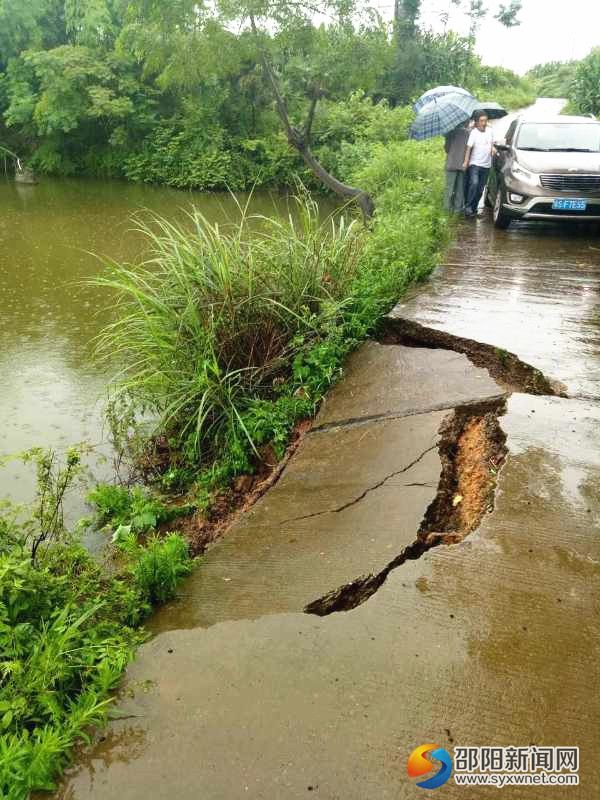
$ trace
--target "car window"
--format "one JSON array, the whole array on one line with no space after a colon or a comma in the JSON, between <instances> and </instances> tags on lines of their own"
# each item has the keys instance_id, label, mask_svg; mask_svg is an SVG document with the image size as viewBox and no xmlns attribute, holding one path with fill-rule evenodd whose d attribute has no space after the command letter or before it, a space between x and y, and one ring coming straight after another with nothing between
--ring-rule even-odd
<instances>
[{"instance_id":1,"label":"car window","mask_svg":"<svg viewBox=\"0 0 600 800\"><path fill-rule=\"evenodd\" d=\"M579 151L600 152L600 123L587 123L525 123L520 127L516 147L520 149L526 149L548 151Z\"/></svg>"},{"instance_id":2,"label":"car window","mask_svg":"<svg viewBox=\"0 0 600 800\"><path fill-rule=\"evenodd\" d=\"M514 120L509 127L506 135L505 140L508 145L512 145L513 139L518 122L518 120Z\"/></svg>"}]
</instances>

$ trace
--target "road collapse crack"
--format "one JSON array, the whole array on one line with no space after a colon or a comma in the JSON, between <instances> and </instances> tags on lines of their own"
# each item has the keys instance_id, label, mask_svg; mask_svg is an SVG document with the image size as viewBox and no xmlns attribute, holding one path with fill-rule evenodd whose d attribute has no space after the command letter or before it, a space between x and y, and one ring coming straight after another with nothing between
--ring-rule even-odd
<instances>
[{"instance_id":1,"label":"road collapse crack","mask_svg":"<svg viewBox=\"0 0 600 800\"><path fill-rule=\"evenodd\" d=\"M567 397L566 387L557 380L548 378L539 370L522 360L516 355L504 349L428 327L409 319L390 315L384 318L378 340L383 344L400 344L411 347L449 350L465 354L475 366L487 369L491 376L500 384L514 391L536 395L545 395Z\"/></svg>"},{"instance_id":2,"label":"road collapse crack","mask_svg":"<svg viewBox=\"0 0 600 800\"><path fill-rule=\"evenodd\" d=\"M394 471L375 484L366 488L361 494L349 501L339 506L332 509L328 509L292 518L286 519L278 523L280 526L328 514L336 513L340 513L362 501L366 496L380 488L391 479L408 471L417 464L430 452L436 449L437 445L433 445L423 451L420 455L402 469ZM419 484L407 484L410 486Z\"/></svg>"},{"instance_id":3,"label":"road collapse crack","mask_svg":"<svg viewBox=\"0 0 600 800\"><path fill-rule=\"evenodd\" d=\"M391 572L409 560L416 560L433 547L443 544L457 544L478 527L485 515L493 511L497 476L507 454L506 436L500 425L499 418L506 411L506 400L495 401L474 405L458 407L442 422L438 447L442 466L436 494L426 511L414 541L406 547L378 573L365 575L328 593L304 607L305 613L323 616L336 612L350 610L364 603L383 585Z\"/></svg>"}]
</instances>

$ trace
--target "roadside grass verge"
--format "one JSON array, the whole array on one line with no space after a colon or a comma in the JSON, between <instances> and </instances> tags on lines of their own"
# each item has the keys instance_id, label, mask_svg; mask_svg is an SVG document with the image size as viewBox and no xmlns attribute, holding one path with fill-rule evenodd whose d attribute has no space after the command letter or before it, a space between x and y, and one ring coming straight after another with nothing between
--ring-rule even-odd
<instances>
[{"instance_id":1,"label":"roadside grass verge","mask_svg":"<svg viewBox=\"0 0 600 800\"><path fill-rule=\"evenodd\" d=\"M375 218L369 231L346 208L322 221L316 203L302 190L296 198L297 214L278 220L251 217L241 208L241 221L221 229L194 211L184 229L155 216L140 227L150 246L150 255L138 265L111 265L98 281L116 297L116 320L102 332L97 344L100 359L118 367L113 384L110 416L115 443L126 448L142 475L163 490L190 490L190 501L205 509L217 493L237 476L253 473L267 452L281 458L296 422L313 415L329 386L340 377L345 356L376 329L379 320L410 285L425 278L435 266L449 227L441 206L443 172L440 142L425 144L401 141L357 146L350 178L371 192L378 202Z\"/></svg>"}]
</instances>

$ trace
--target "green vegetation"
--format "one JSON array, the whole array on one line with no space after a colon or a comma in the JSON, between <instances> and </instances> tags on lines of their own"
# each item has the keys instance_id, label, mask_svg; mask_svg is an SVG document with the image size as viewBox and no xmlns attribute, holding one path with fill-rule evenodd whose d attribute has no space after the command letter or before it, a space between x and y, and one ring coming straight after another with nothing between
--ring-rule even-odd
<instances>
[{"instance_id":1,"label":"green vegetation","mask_svg":"<svg viewBox=\"0 0 600 800\"><path fill-rule=\"evenodd\" d=\"M109 361L116 358L128 367L119 398L159 416L159 432L167 435L175 449L202 463L211 462L229 440L244 455L246 441L253 447L279 437L276 429L266 429L260 401L271 394L291 365L300 361L312 344L338 323L360 255L363 237L357 223L346 224L343 216L320 223L315 202L305 197L298 222L263 219L263 230L251 234L247 228L252 221L243 213L240 225L227 232L195 213L190 216L192 231L180 229L162 220L155 220L155 229L143 226L152 248L149 259L137 268L117 267L101 282L117 291L118 318L101 336L100 348ZM306 402L288 397L285 404L308 408Z\"/></svg>"},{"instance_id":2,"label":"green vegetation","mask_svg":"<svg viewBox=\"0 0 600 800\"><path fill-rule=\"evenodd\" d=\"M567 62L549 62L544 64L538 65L528 72L526 77L532 81L536 89L537 95L541 97L562 98L567 98L571 96L578 66L578 61L569 61Z\"/></svg>"},{"instance_id":3,"label":"green vegetation","mask_svg":"<svg viewBox=\"0 0 600 800\"><path fill-rule=\"evenodd\" d=\"M538 94L534 83L526 77L519 77L509 70L499 67L483 67L478 78L479 82L473 90L475 96L484 100L494 100L509 110L516 110L533 104Z\"/></svg>"},{"instance_id":4,"label":"green vegetation","mask_svg":"<svg viewBox=\"0 0 600 800\"><path fill-rule=\"evenodd\" d=\"M350 95L387 101L391 107L405 105L435 83L457 83L512 107L531 101L531 91L520 78L506 70L483 67L473 51L477 29L485 10L482 3L464 3L472 22L469 36L461 37L452 32L436 35L417 27L420 2L409 0L398 4L398 17L393 25L342 0L317 4L336 22L315 26L313 6L282 3L232 4L225 0L201 8L191 0L32 0L23 4L0 4L0 141L20 155L38 172L122 177L183 188L240 190L263 185L293 185L298 175L306 186L323 186L288 145L288 135L274 105L273 76L294 126L318 100L313 129L307 137L318 159L326 164L332 145L354 140L353 128L329 126L329 120L343 119ZM518 3L493 8L500 24L513 25ZM254 32L249 22L250 14L257 24Z\"/></svg>"},{"instance_id":5,"label":"green vegetation","mask_svg":"<svg viewBox=\"0 0 600 800\"><path fill-rule=\"evenodd\" d=\"M600 48L595 48L588 56L578 63L573 84L569 95L570 105L570 110L580 114L591 114L597 117L600 116Z\"/></svg>"},{"instance_id":6,"label":"green vegetation","mask_svg":"<svg viewBox=\"0 0 600 800\"><path fill-rule=\"evenodd\" d=\"M375 128L382 140L347 144L335 158L344 177L358 183L375 198L377 210L371 231L341 213L320 221L315 203L303 192L297 199L298 213L284 221L248 218L244 212L240 223L221 230L194 213L184 230L157 218L143 228L151 246L148 259L139 265L111 266L100 282L116 293L117 319L99 338L99 352L119 368L112 415L114 436L120 442L135 442L137 458L160 441L168 454L156 476L163 485L194 483L194 497L204 504L211 491L222 489L234 476L254 471L267 444L281 457L295 422L312 415L328 387L339 377L345 355L376 328L379 319L411 283L427 276L434 265L447 228L441 208L442 150L438 142L425 145L407 141L386 142L387 132L405 112L371 107L380 124ZM134 418L154 420L138 425L138 436L127 439L118 426L130 428ZM385 125L379 117L384 113L391 118ZM346 176L343 164L354 165Z\"/></svg>"},{"instance_id":7,"label":"green vegetation","mask_svg":"<svg viewBox=\"0 0 600 800\"><path fill-rule=\"evenodd\" d=\"M54 779L68 763L70 749L79 741L87 741L91 728L105 722L112 701L111 693L138 645L146 638L140 624L154 605L172 597L178 580L192 568L186 542L175 534L138 543L131 528L122 529L116 538L116 561L109 571L96 563L64 526L62 510L65 492L74 485L80 470L79 454L72 449L63 464L54 453L37 450L25 455L27 460L34 461L38 475L37 498L31 509L15 508L4 503L0 512L0 651L3 657L0 684L0 795L8 800L24 800L32 789L53 789Z\"/></svg>"},{"instance_id":8,"label":"green vegetation","mask_svg":"<svg viewBox=\"0 0 600 800\"><path fill-rule=\"evenodd\" d=\"M98 484L87 495L88 502L96 509L97 514L95 522L99 525L108 527L114 530L122 526L128 526L136 534L144 534L171 522L179 516L188 513L189 509L185 506L174 507L165 503L141 486L123 486L116 484Z\"/></svg>"},{"instance_id":9,"label":"green vegetation","mask_svg":"<svg viewBox=\"0 0 600 800\"><path fill-rule=\"evenodd\" d=\"M600 116L600 48L595 48L582 61L552 62L537 66L529 72L527 77L534 81L539 95L548 97L567 98L568 103L563 113Z\"/></svg>"}]
</instances>

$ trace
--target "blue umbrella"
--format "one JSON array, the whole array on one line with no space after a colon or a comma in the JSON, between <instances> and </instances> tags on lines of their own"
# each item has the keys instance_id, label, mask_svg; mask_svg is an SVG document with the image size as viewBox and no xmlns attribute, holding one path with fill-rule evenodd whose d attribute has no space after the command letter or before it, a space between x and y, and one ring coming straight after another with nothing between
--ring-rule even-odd
<instances>
[{"instance_id":1,"label":"blue umbrella","mask_svg":"<svg viewBox=\"0 0 600 800\"><path fill-rule=\"evenodd\" d=\"M448 133L468 120L479 106L478 102L469 95L453 93L434 100L423 107L416 117L411 127L410 134L411 138L418 140L423 140Z\"/></svg>"},{"instance_id":2,"label":"blue umbrella","mask_svg":"<svg viewBox=\"0 0 600 800\"><path fill-rule=\"evenodd\" d=\"M448 85L446 86L439 86L425 92L413 105L413 109L416 113L424 106L434 100L445 95L456 93L471 96L469 92L462 88Z\"/></svg>"},{"instance_id":3,"label":"blue umbrella","mask_svg":"<svg viewBox=\"0 0 600 800\"><path fill-rule=\"evenodd\" d=\"M485 112L489 119L498 119L507 115L508 113L502 106L495 102L491 101L478 102L477 110Z\"/></svg>"}]
</instances>

